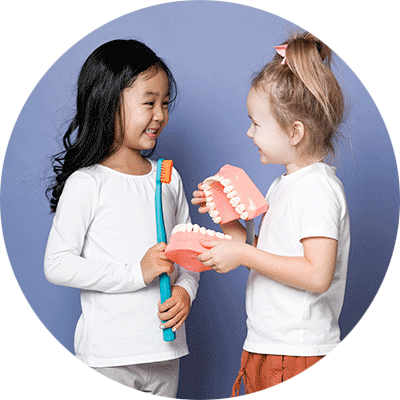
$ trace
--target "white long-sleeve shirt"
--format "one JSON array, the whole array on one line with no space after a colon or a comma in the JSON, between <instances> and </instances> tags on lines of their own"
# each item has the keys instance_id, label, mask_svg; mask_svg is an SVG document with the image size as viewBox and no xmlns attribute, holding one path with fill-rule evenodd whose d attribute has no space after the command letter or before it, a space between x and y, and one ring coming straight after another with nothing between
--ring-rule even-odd
<instances>
[{"instance_id":1,"label":"white long-sleeve shirt","mask_svg":"<svg viewBox=\"0 0 400 400\"><path fill-rule=\"evenodd\" d=\"M157 313L160 296L158 277L148 285L144 283L140 262L148 249L157 243L155 207L156 162L151 161L152 169L149 174L141 176L127 175L98 164L75 172L67 180L59 202L47 243L44 266L46 278L52 283L81 289L81 301L82 311L75 333L75 352L77 357L90 366L99 367L125 365L161 361L177 358L188 354L184 325L179 329L173 342L164 342ZM171 183L162 185L163 208L167 240L175 224L190 222L189 210L181 179L177 171L173 168ZM175 265L175 270L171 276L171 284L182 286L189 294L192 302L198 289L199 275Z\"/></svg>"}]
</instances>

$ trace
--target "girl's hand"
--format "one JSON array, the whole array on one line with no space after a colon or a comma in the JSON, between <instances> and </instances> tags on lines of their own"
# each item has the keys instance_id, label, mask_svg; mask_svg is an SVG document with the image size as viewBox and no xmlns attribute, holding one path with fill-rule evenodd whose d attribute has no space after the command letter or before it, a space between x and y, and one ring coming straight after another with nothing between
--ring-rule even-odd
<instances>
[{"instance_id":1,"label":"girl's hand","mask_svg":"<svg viewBox=\"0 0 400 400\"><path fill-rule=\"evenodd\" d=\"M166 321L161 326L162 329L166 329L172 327L172 331L174 332L182 326L188 315L190 310L190 296L184 288L180 286L172 286L172 293L171 297L161 304L159 301L158 308L159 311L158 316L161 321Z\"/></svg>"},{"instance_id":2,"label":"girl's hand","mask_svg":"<svg viewBox=\"0 0 400 400\"><path fill-rule=\"evenodd\" d=\"M162 273L167 273L169 276L174 270L173 262L167 259L167 258L164 254L165 249L167 245L162 242L155 245L148 250L144 256L141 261L141 265L143 277L145 284L147 285L151 282L158 276Z\"/></svg>"},{"instance_id":3,"label":"girl's hand","mask_svg":"<svg viewBox=\"0 0 400 400\"><path fill-rule=\"evenodd\" d=\"M206 198L203 190L202 189L202 184L201 182L198 186L199 190L193 192L193 197L190 202L194 205L198 205L200 206L198 210L199 212L203 214L209 211L209 209L206 205Z\"/></svg>"},{"instance_id":4,"label":"girl's hand","mask_svg":"<svg viewBox=\"0 0 400 400\"><path fill-rule=\"evenodd\" d=\"M243 258L246 248L246 244L232 240L226 241L207 241L203 240L199 242L206 248L210 248L210 250L200 255L196 258L204 264L204 265L212 268L219 273L226 273L234 269L243 264Z\"/></svg>"}]
</instances>

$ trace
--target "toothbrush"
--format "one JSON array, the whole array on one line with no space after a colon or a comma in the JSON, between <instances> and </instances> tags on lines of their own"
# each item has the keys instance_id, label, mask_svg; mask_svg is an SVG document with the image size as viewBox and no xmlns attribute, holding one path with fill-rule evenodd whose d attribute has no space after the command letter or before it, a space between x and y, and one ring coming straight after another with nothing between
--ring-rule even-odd
<instances>
[{"instance_id":1,"label":"toothbrush","mask_svg":"<svg viewBox=\"0 0 400 400\"><path fill-rule=\"evenodd\" d=\"M166 243L166 236L162 206L162 183L166 183L169 184L171 180L173 161L169 160L159 159L157 163L156 185L155 196L156 217L157 235L157 243L163 242ZM171 287L170 278L166 273L162 273L159 277L161 303L165 302L169 298L171 297ZM172 341L176 338L176 334L171 330L173 328L163 329L163 335L164 341Z\"/></svg>"}]
</instances>

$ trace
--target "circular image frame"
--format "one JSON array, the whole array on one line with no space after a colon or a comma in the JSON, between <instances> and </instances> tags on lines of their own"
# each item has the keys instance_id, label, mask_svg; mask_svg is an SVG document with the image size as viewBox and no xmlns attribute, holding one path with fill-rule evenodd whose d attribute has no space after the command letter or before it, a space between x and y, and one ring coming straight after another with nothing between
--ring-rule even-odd
<instances>
[{"instance_id":1,"label":"circular image frame","mask_svg":"<svg viewBox=\"0 0 400 400\"><path fill-rule=\"evenodd\" d=\"M322 39L324 40L336 50L335 46L331 45L331 43L322 36L324 35L319 35L321 38ZM161 147L161 150L159 151L169 151L170 149L167 145L165 148ZM29 301L29 294L26 293L26 289L25 291L24 288L22 288L26 297L27 297ZM181 163L181 165L185 166L187 161L186 160L182 160ZM334 354L340 349L338 349L328 358L334 357ZM263 60L259 60L262 62L268 58L266 57L260 57L264 59ZM20 228L23 232L23 223L21 223ZM311 29L309 29L312 32L316 34L318 34L318 32L315 32ZM339 347L341 347L347 342L347 338L345 342ZM3 218L6 218L6 214L7 213L3 214ZM243 82L243 87L244 85L245 84L249 82ZM367 177L364 177L365 181L369 181L365 178ZM2 205L2 212L3 210L3 203ZM35 312L35 307L33 307L33 308ZM33 314L30 312L29 310L29 314ZM12 222L15 223L15 221ZM283 385L281 386L286 386L284 385ZM17 278L18 280L18 275ZM39 314L38 316L40 317ZM22 337L21 340L22 342ZM306 26L305 24L304 26ZM308 26L306 27L308 28ZM178 65L177 67L179 67ZM245 122L247 122L246 120ZM297 24L297 21L296 22ZM29 179L28 180L29 182ZM390 256L391 258L391 255ZM12 263L12 260L11 261Z\"/></svg>"}]
</instances>

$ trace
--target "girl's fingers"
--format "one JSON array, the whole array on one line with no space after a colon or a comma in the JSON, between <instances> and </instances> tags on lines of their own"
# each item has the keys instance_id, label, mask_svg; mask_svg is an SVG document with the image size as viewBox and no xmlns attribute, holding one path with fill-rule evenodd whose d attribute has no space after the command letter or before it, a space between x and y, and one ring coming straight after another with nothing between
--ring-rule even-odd
<instances>
[{"instance_id":1,"label":"girl's fingers","mask_svg":"<svg viewBox=\"0 0 400 400\"><path fill-rule=\"evenodd\" d=\"M207 252L200 254L196 258L206 266L211 267L213 264L212 259L212 255L208 250Z\"/></svg>"},{"instance_id":2,"label":"girl's fingers","mask_svg":"<svg viewBox=\"0 0 400 400\"><path fill-rule=\"evenodd\" d=\"M220 241L210 240L200 240L200 244L204 247L211 249L212 248L218 244L220 243Z\"/></svg>"},{"instance_id":3,"label":"girl's fingers","mask_svg":"<svg viewBox=\"0 0 400 400\"><path fill-rule=\"evenodd\" d=\"M198 210L199 212L203 214L211 210L206 205L206 198L203 190L198 190L200 191L194 191L193 194L193 199L192 197L191 202L193 205L197 205L200 206ZM199 187L200 189L200 184Z\"/></svg>"},{"instance_id":4,"label":"girl's fingers","mask_svg":"<svg viewBox=\"0 0 400 400\"><path fill-rule=\"evenodd\" d=\"M164 242L160 242L155 245L154 245L152 249L158 251L163 252L167 246L168 245Z\"/></svg>"},{"instance_id":5,"label":"girl's fingers","mask_svg":"<svg viewBox=\"0 0 400 400\"><path fill-rule=\"evenodd\" d=\"M185 307L181 304L176 303L174 306L166 310L162 311L161 310L158 314L159 319L163 321L168 321L168 322L175 319L177 315L178 315L185 311ZM164 303L158 308L162 309L162 306L166 303Z\"/></svg>"},{"instance_id":6,"label":"girl's fingers","mask_svg":"<svg viewBox=\"0 0 400 400\"><path fill-rule=\"evenodd\" d=\"M196 205L203 205L206 203L206 199L203 195L203 197L195 196L196 191L195 193L194 191L193 196L194 196L191 200L191 204Z\"/></svg>"},{"instance_id":7,"label":"girl's fingers","mask_svg":"<svg viewBox=\"0 0 400 400\"><path fill-rule=\"evenodd\" d=\"M176 324L175 325L172 329L174 332L176 331L182 326L186 319L188 315L189 314L184 314L181 318L179 322Z\"/></svg>"},{"instance_id":8,"label":"girl's fingers","mask_svg":"<svg viewBox=\"0 0 400 400\"><path fill-rule=\"evenodd\" d=\"M176 299L175 300L172 296L162 303L159 300L158 307L159 313L163 313L171 309L177 304Z\"/></svg>"},{"instance_id":9,"label":"girl's fingers","mask_svg":"<svg viewBox=\"0 0 400 400\"><path fill-rule=\"evenodd\" d=\"M202 206L200 207L199 207L198 211L203 214L208 212L209 211L210 211L208 207L206 206Z\"/></svg>"},{"instance_id":10,"label":"girl's fingers","mask_svg":"<svg viewBox=\"0 0 400 400\"><path fill-rule=\"evenodd\" d=\"M200 206L198 210L201 213L205 213L209 211L210 209L205 205L205 201L204 201L200 199L193 198L192 200L191 198L191 202L193 205L197 205Z\"/></svg>"},{"instance_id":11,"label":"girl's fingers","mask_svg":"<svg viewBox=\"0 0 400 400\"><path fill-rule=\"evenodd\" d=\"M160 326L161 329L173 328L175 332L183 323L186 320L187 316L187 312L184 310L179 311L172 319L165 318L160 319L164 321Z\"/></svg>"},{"instance_id":12,"label":"girl's fingers","mask_svg":"<svg viewBox=\"0 0 400 400\"><path fill-rule=\"evenodd\" d=\"M169 275L171 275L174 271L174 265L172 262L165 258L166 259L162 259L160 258L158 263L160 267L161 273L166 273Z\"/></svg>"},{"instance_id":13,"label":"girl's fingers","mask_svg":"<svg viewBox=\"0 0 400 400\"><path fill-rule=\"evenodd\" d=\"M164 261L169 261L170 263L170 260L165 256L164 251L163 249L158 255L159 260Z\"/></svg>"},{"instance_id":14,"label":"girl's fingers","mask_svg":"<svg viewBox=\"0 0 400 400\"><path fill-rule=\"evenodd\" d=\"M207 251L203 253L198 255L197 258L199 261L203 263L207 261L211 258L207 253L209 252Z\"/></svg>"},{"instance_id":15,"label":"girl's fingers","mask_svg":"<svg viewBox=\"0 0 400 400\"><path fill-rule=\"evenodd\" d=\"M197 190L199 191L194 191L193 193L193 197L197 199L204 199L205 201L206 197L205 194L203 190Z\"/></svg>"},{"instance_id":16,"label":"girl's fingers","mask_svg":"<svg viewBox=\"0 0 400 400\"><path fill-rule=\"evenodd\" d=\"M209 267L214 269L214 261L213 263L212 259L205 261L198 260L201 261L204 266Z\"/></svg>"},{"instance_id":17,"label":"girl's fingers","mask_svg":"<svg viewBox=\"0 0 400 400\"><path fill-rule=\"evenodd\" d=\"M180 308L175 305L175 306L163 312L159 312L158 315L159 319L163 321L169 321L172 319L181 311Z\"/></svg>"}]
</instances>

